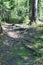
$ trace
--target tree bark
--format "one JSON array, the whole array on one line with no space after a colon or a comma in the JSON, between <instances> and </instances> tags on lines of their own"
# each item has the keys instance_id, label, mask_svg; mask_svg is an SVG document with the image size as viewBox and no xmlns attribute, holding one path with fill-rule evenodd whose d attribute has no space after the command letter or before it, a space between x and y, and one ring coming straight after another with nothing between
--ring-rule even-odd
<instances>
[{"instance_id":1,"label":"tree bark","mask_svg":"<svg viewBox=\"0 0 43 65\"><path fill-rule=\"evenodd\" d=\"M34 22L32 21L37 22L38 18L38 11L37 13L38 9L38 0L33 0L32 7L32 11L31 22Z\"/></svg>"},{"instance_id":2,"label":"tree bark","mask_svg":"<svg viewBox=\"0 0 43 65\"><path fill-rule=\"evenodd\" d=\"M1 24L0 25L0 35L3 31Z\"/></svg>"}]
</instances>

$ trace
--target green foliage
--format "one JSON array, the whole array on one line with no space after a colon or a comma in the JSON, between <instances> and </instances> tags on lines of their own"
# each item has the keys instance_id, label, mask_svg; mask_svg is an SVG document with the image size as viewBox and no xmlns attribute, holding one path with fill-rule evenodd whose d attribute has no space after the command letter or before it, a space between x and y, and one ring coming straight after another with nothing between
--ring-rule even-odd
<instances>
[{"instance_id":1,"label":"green foliage","mask_svg":"<svg viewBox=\"0 0 43 65\"><path fill-rule=\"evenodd\" d=\"M16 56L16 55L19 56L20 58L23 58L23 61L25 57L25 60L26 60L26 57L28 57L28 56L32 56L35 60L34 60L34 64L33 65L42 65L43 64L42 61L43 61L43 29L42 29L43 28L43 24L38 25L36 24L36 28L34 28L35 27L35 25L33 25L33 28L31 32L31 29L29 30L29 32L26 31L26 33L24 33L24 36L25 36L25 34L27 33L28 35L27 36L29 36L30 35L29 39L28 40L24 40L23 43L30 44L31 45L32 42L32 48L35 48L37 52L37 53L32 51L32 52L29 52L29 50L26 49L24 46L23 48L20 49L20 48L19 49L17 48L18 46L16 47L16 45L15 46L13 46L13 48L12 47L10 51L8 50L8 55L5 56L5 58L3 58L3 60L0 61L0 65L4 65L3 63L6 63L6 61L9 61L11 59ZM3 22L6 21L8 23L20 24L23 23L23 24L29 24L30 19L31 20L31 15L32 15L32 2L33 2L33 0L0 0L0 24L3 21ZM38 18L43 20L43 0L40 0L38 1ZM3 44L4 36L0 36L0 47L3 46L4 44ZM38 58L35 54L40 53L40 55L41 57ZM3 55L4 52L6 52L6 51L3 52L3 51L0 51L0 56ZM20 63L22 63L21 61L18 60L16 64L19 65ZM37 28L38 33L35 32ZM29 60L27 60L29 62L30 59L28 58ZM35 31L33 32L34 29L35 29ZM17 32L18 33L18 31ZM23 32L25 32L23 31ZM31 41L31 43L30 42ZM18 42L17 43L18 44ZM6 46L6 47L8 47ZM3 49L4 50L4 48ZM5 49L7 49L5 48ZM43 21L42 21L43 22ZM33 36L33 37L32 37ZM31 38L30 37L31 37ZM30 40L30 41L29 41ZM9 42L9 41L8 41ZM22 42L21 43L22 43ZM15 44L15 43L14 43ZM20 47L20 46L19 46ZM10 48L10 47L9 48Z\"/></svg>"},{"instance_id":2,"label":"green foliage","mask_svg":"<svg viewBox=\"0 0 43 65\"><path fill-rule=\"evenodd\" d=\"M43 19L43 0L40 0L38 6L39 7L38 10L39 18L42 19Z\"/></svg>"},{"instance_id":3,"label":"green foliage","mask_svg":"<svg viewBox=\"0 0 43 65\"><path fill-rule=\"evenodd\" d=\"M32 15L32 0L0 0L0 15L3 21L9 22L12 21L13 24L13 21L15 21L15 20L17 17L16 16L18 16L18 20L20 16L23 19L24 18L24 21L27 15L29 17L29 19L31 19L31 15ZM38 1L38 18L41 19L43 18L43 1L42 0ZM20 20L20 23L22 21L23 24L23 20ZM16 22L14 22L15 24ZM12 21L12 20L14 20ZM12 18L13 17L13 18ZM14 19L13 19L14 18ZM19 22L18 23L19 23Z\"/></svg>"},{"instance_id":4,"label":"green foliage","mask_svg":"<svg viewBox=\"0 0 43 65\"><path fill-rule=\"evenodd\" d=\"M30 54L24 49L20 49L19 51L19 55L22 56L28 56Z\"/></svg>"},{"instance_id":5,"label":"green foliage","mask_svg":"<svg viewBox=\"0 0 43 65\"><path fill-rule=\"evenodd\" d=\"M2 9L0 9L1 12L1 15L0 16L1 16L3 21L9 22L12 21L13 24L13 21L15 21L15 19L18 19L21 18L21 20L17 20L21 22L23 22L24 19L27 14L27 12L26 11L28 11L27 0L24 1L24 0L21 0L21 1L20 0L17 1L17 0L11 0L9 1L9 0L6 0L6 1L4 0L0 2L0 6L1 6L0 8ZM18 16L18 18L16 16ZM14 22L15 24L16 22ZM28 3L29 4L29 2ZM14 20L12 21L12 20ZM13 18L12 18L13 17ZM19 23L19 22L18 23Z\"/></svg>"}]
</instances>

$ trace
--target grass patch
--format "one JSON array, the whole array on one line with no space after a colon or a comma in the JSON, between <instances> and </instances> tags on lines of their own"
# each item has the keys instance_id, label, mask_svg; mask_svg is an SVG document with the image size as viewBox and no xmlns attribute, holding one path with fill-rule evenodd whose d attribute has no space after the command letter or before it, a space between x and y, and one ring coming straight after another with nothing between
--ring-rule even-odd
<instances>
[{"instance_id":1,"label":"grass patch","mask_svg":"<svg viewBox=\"0 0 43 65\"><path fill-rule=\"evenodd\" d=\"M20 48L19 53L18 55L23 56L28 56L29 55L28 51L25 50L27 49L21 49Z\"/></svg>"},{"instance_id":2,"label":"grass patch","mask_svg":"<svg viewBox=\"0 0 43 65\"><path fill-rule=\"evenodd\" d=\"M14 46L11 50L10 52L9 50L9 54L3 59L6 61L8 61L13 58L16 54L16 47Z\"/></svg>"}]
</instances>

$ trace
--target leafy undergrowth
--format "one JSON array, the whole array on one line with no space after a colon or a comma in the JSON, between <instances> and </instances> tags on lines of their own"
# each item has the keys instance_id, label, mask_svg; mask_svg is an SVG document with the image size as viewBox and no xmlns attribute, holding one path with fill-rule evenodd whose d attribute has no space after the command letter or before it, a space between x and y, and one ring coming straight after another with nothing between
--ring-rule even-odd
<instances>
[{"instance_id":1,"label":"leafy undergrowth","mask_svg":"<svg viewBox=\"0 0 43 65\"><path fill-rule=\"evenodd\" d=\"M25 40L23 41L24 44L26 45L26 43L24 43L24 41L26 41L27 42L27 46L24 46L25 47L25 49L23 48L23 49L20 49L19 54L20 56L26 57L26 56L30 56L31 55L35 59L33 65L43 65L43 28L42 27L43 27L43 25L39 25L38 27L35 27L36 30L37 30L37 33L33 34L33 33L31 33L31 31L30 32L31 34L30 35L33 38L30 38L31 39L31 41L33 44L32 46L33 48L30 49L30 51L31 51L31 49L35 48L35 53L33 49L32 52L29 52L29 49L28 46L30 42L28 40L25 39L22 39ZM39 57L36 55L39 54ZM28 34L29 34L29 33ZM27 48L28 48L28 49ZM26 49L27 49L27 50ZM36 53L37 52L37 53ZM29 61L29 60L28 60Z\"/></svg>"},{"instance_id":2,"label":"leafy undergrowth","mask_svg":"<svg viewBox=\"0 0 43 65\"><path fill-rule=\"evenodd\" d=\"M35 49L36 47L38 54L39 52L41 56L40 57L40 58L35 59L34 65L43 65L43 32L42 34L43 30L42 30L40 31L39 32L39 33L35 35L35 39L36 41L34 45L33 46Z\"/></svg>"}]
</instances>

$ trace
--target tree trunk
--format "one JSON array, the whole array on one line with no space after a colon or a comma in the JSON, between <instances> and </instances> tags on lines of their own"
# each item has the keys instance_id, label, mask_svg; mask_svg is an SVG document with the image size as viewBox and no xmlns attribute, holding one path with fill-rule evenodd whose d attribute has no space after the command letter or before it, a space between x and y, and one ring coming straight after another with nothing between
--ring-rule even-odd
<instances>
[{"instance_id":1,"label":"tree trunk","mask_svg":"<svg viewBox=\"0 0 43 65\"><path fill-rule=\"evenodd\" d=\"M0 35L3 31L1 24L0 25Z\"/></svg>"},{"instance_id":2,"label":"tree trunk","mask_svg":"<svg viewBox=\"0 0 43 65\"><path fill-rule=\"evenodd\" d=\"M37 15L38 11L37 13L38 9L37 11L38 7L38 0L33 0L32 7L32 11L31 22L34 22L32 21L36 22L38 19L38 13Z\"/></svg>"}]
</instances>

